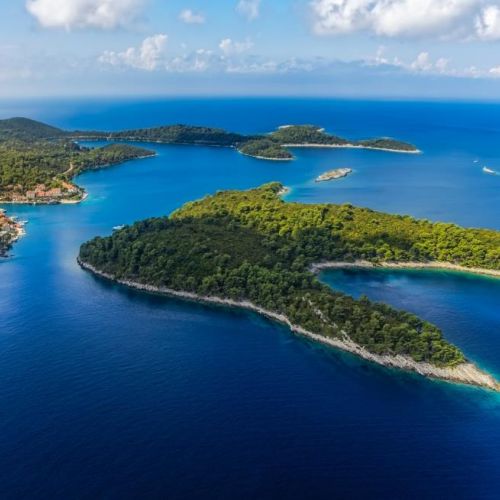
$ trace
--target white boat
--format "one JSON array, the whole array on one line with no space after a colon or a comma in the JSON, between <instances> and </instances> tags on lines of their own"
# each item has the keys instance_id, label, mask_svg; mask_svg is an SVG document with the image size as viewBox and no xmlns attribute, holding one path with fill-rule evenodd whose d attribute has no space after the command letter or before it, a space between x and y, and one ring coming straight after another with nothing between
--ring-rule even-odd
<instances>
[{"instance_id":1,"label":"white boat","mask_svg":"<svg viewBox=\"0 0 500 500\"><path fill-rule=\"evenodd\" d=\"M489 174L495 175L496 173L495 171L485 166L484 166L482 170L486 173Z\"/></svg>"},{"instance_id":2,"label":"white boat","mask_svg":"<svg viewBox=\"0 0 500 500\"><path fill-rule=\"evenodd\" d=\"M117 231L122 229L126 226L124 225L117 225L119 226L114 226L113 229L113 231Z\"/></svg>"}]
</instances>

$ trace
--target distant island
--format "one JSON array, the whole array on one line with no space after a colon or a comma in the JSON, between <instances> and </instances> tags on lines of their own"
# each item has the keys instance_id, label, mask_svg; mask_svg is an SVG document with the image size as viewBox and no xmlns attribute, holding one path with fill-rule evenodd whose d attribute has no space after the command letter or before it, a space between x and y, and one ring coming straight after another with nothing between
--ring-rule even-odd
<instances>
[{"instance_id":1,"label":"distant island","mask_svg":"<svg viewBox=\"0 0 500 500\"><path fill-rule=\"evenodd\" d=\"M283 148L345 148L368 149L402 153L421 153L414 145L390 138L379 138L355 141L347 139L327 133L323 128L311 125L286 125L280 127L268 136Z\"/></svg>"},{"instance_id":2,"label":"distant island","mask_svg":"<svg viewBox=\"0 0 500 500\"><path fill-rule=\"evenodd\" d=\"M352 173L352 169L348 168L341 168L337 169L328 171L323 174L322 174L315 179L316 182L322 182L339 179L347 176L351 174Z\"/></svg>"},{"instance_id":3,"label":"distant island","mask_svg":"<svg viewBox=\"0 0 500 500\"><path fill-rule=\"evenodd\" d=\"M293 160L293 155L286 149L295 147L350 148L371 149L404 153L416 153L420 152L414 145L389 138L382 138L357 141L349 140L329 134L322 128L312 125L288 125L280 127L275 131L264 135L253 135L247 136L230 132L218 128L200 127L184 125L171 125L153 128L128 130L117 132L73 132L77 137L98 139L149 142L168 144L184 144L227 147L233 147L241 153L258 159L271 160Z\"/></svg>"},{"instance_id":4,"label":"distant island","mask_svg":"<svg viewBox=\"0 0 500 500\"><path fill-rule=\"evenodd\" d=\"M67 131L39 122L25 118L0 119L0 203L32 203L37 204L74 203L82 200L85 196L84 190L71 181L75 176L85 171L122 163L126 161L156 155L153 151L123 143L123 141L227 147L233 148L246 155L265 160L290 160L294 157L286 148L291 147L353 147L412 153L419 152L415 146L391 139L377 139L362 141L349 141L330 134L315 126L286 126L266 135L243 135L216 128L181 125L174 125L114 132L100 131ZM95 141L109 141L114 142L104 147L92 148L84 147L78 144L78 140Z\"/></svg>"},{"instance_id":5,"label":"distant island","mask_svg":"<svg viewBox=\"0 0 500 500\"><path fill-rule=\"evenodd\" d=\"M447 341L437 327L411 314L371 301L365 297L356 300L321 283L316 276L318 270L329 265L392 264L446 265L500 275L500 231L465 229L453 224L435 223L406 216L390 215L349 205L288 203L279 198L284 188L277 182L248 191L225 191L185 205L168 217L147 219L116 231L107 238L98 237L82 245L78 260L82 267L100 276L142 290L163 293L183 298L250 309L287 325L293 330L312 339L350 352L377 363L416 372L426 376L498 390L500 386L496 380L467 360L461 351Z\"/></svg>"}]
</instances>

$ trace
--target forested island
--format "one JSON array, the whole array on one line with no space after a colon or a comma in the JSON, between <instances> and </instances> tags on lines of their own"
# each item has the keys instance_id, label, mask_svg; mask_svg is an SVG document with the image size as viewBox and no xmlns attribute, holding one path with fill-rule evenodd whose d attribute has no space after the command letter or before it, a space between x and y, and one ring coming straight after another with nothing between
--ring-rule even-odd
<instances>
[{"instance_id":1,"label":"forested island","mask_svg":"<svg viewBox=\"0 0 500 500\"><path fill-rule=\"evenodd\" d=\"M279 128L262 139L257 139L252 141L252 150L251 155L259 158L270 159L293 159L293 155L286 148L347 148L370 149L404 153L418 153L420 152L414 145L393 139L389 138L382 138L363 140L358 141L345 139L328 133L323 129L312 125L286 125ZM246 152L246 144L240 151ZM269 145L273 145L272 149Z\"/></svg>"},{"instance_id":2,"label":"forested island","mask_svg":"<svg viewBox=\"0 0 500 500\"><path fill-rule=\"evenodd\" d=\"M356 300L322 284L314 272L314 263L367 261L375 264L385 262L436 262L500 271L500 233L492 230L464 229L452 224L434 223L405 216L390 215L349 205L287 203L280 198L283 186L273 183L248 191L227 191L187 204L169 217L148 219L114 232L109 238L98 237L82 245L79 257L80 264L94 273L130 286L192 299L248 308L287 324L295 331L321 342L349 351L378 363L414 371L432 377L498 389L498 383L467 360L460 350L445 340L437 327L411 314L363 298Z\"/></svg>"},{"instance_id":3,"label":"forested island","mask_svg":"<svg viewBox=\"0 0 500 500\"><path fill-rule=\"evenodd\" d=\"M327 133L318 127L310 126L286 126L266 135L243 135L216 128L176 125L113 132L99 131L67 131L26 118L0 119L0 202L29 203L46 203L77 202L84 197L84 190L70 181L83 171L121 163L128 160L155 155L153 151L123 143L123 141L227 147L231 147L246 155L265 160L292 160L293 156L286 147L353 147L379 149L403 152L418 152L417 148L413 145L391 139L376 139L368 141L350 141ZM78 139L112 141L107 147L87 148L78 144Z\"/></svg>"},{"instance_id":4,"label":"forested island","mask_svg":"<svg viewBox=\"0 0 500 500\"><path fill-rule=\"evenodd\" d=\"M116 132L73 132L77 137L112 140L121 140L170 144L184 144L227 147L233 147L243 154L265 160L292 160L293 156L287 148L294 147L354 148L371 149L408 153L418 153L419 151L414 145L389 138L380 138L357 141L344 139L328 133L321 128L311 125L289 125L283 126L268 134L260 135L244 135L228 132L220 128L199 127L184 125L171 125L152 128L128 130Z\"/></svg>"},{"instance_id":5,"label":"forested island","mask_svg":"<svg viewBox=\"0 0 500 500\"><path fill-rule=\"evenodd\" d=\"M45 124L22 118L0 120L0 202L29 203L46 203L77 202L85 196L83 189L71 182L72 178L84 171L121 163L129 160L156 154L146 149L119 143L97 148L82 147L72 139L71 134Z\"/></svg>"}]
</instances>

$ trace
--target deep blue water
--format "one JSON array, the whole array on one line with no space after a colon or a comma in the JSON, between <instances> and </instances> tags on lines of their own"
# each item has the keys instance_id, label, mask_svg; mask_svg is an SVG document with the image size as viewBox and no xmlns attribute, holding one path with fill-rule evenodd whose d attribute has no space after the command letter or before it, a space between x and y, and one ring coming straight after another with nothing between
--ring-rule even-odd
<instances>
[{"instance_id":1,"label":"deep blue water","mask_svg":"<svg viewBox=\"0 0 500 500\"><path fill-rule=\"evenodd\" d=\"M500 397L486 391L438 382L378 367L291 335L287 329L249 313L202 306L135 292L98 280L79 269L75 262L79 245L91 236L109 234L113 226L172 211L186 201L226 188L248 188L275 179L293 188L289 200L347 202L383 210L469 225L500 229L500 178L481 173L483 164L499 170L500 104L217 99L213 100L0 102L0 117L26 115L69 128L113 129L179 122L223 126L240 132L263 132L285 123L315 123L347 137L393 136L416 143L425 153L419 156L363 151L298 150L295 163L260 162L224 149L154 145L160 156L82 175L77 181L91 193L87 202L73 206L8 206L8 211L28 220L28 235L14 247L13 257L0 263L0 498L403 498L497 498L500 487ZM417 313L434 322L477 363L500 375L500 281L446 272L324 272L324 281L355 296L361 293ZM356 173L338 182L314 184L316 175L336 166L351 166Z\"/></svg>"}]
</instances>

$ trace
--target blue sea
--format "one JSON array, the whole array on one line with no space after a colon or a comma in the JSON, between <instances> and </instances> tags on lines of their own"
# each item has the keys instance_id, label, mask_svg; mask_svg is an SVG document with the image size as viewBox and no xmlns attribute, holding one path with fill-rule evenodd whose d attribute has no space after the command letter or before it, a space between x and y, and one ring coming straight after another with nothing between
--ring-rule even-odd
<instances>
[{"instance_id":1,"label":"blue sea","mask_svg":"<svg viewBox=\"0 0 500 500\"><path fill-rule=\"evenodd\" d=\"M9 213L28 220L27 235L14 247L11 258L0 261L0 498L95 498L244 499L419 498L491 499L500 497L500 396L484 390L425 379L417 375L386 369L294 336L284 327L247 312L205 306L137 292L99 280L79 269L75 260L80 244L95 235L109 235L114 226L169 213L185 202L225 188L243 189L278 180L291 188L288 201L346 203L469 226L500 229L500 176L484 174L483 165L500 171L500 103L435 102L383 102L306 99L223 99L131 100L0 101L0 118L26 116L69 129L121 129L179 123L219 126L242 133L263 133L283 124L312 123L349 138L389 136L417 144L423 155L351 150L295 150L296 162L262 162L222 148L152 145L159 156L81 175L77 180L90 194L83 204L68 206L4 206ZM357 297L361 294L409 310L437 324L476 363L500 377L500 280L459 273L436 271L350 271L323 272L323 282ZM322 172L337 167L351 167L355 173L339 181L316 184L313 179Z\"/></svg>"}]
</instances>

